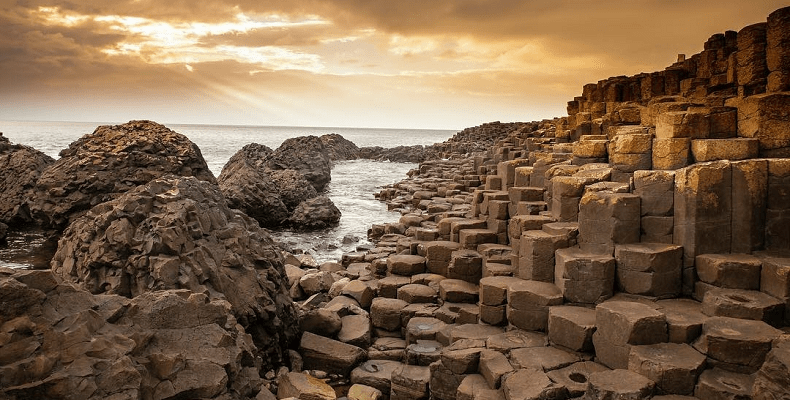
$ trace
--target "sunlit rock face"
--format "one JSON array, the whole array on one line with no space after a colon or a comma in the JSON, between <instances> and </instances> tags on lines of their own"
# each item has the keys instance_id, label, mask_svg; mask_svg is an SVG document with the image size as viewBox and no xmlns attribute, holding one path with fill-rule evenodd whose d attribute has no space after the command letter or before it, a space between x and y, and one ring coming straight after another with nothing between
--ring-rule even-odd
<instances>
[{"instance_id":1,"label":"sunlit rock face","mask_svg":"<svg viewBox=\"0 0 790 400\"><path fill-rule=\"evenodd\" d=\"M112 126L99 126L93 133L82 137L60 153L61 158L43 172L37 182L34 195L29 205L33 217L45 225L63 229L73 219L99 203L110 200L136 187L166 174L195 177L206 182L217 183L198 147L185 136L175 132L162 125L149 121L131 121L125 124Z\"/></svg>"}]
</instances>

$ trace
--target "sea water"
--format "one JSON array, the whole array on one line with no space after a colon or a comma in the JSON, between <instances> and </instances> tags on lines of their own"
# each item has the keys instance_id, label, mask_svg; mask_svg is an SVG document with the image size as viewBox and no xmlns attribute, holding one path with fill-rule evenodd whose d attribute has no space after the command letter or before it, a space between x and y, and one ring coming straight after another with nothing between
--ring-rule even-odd
<instances>
[{"instance_id":1,"label":"sea water","mask_svg":"<svg viewBox=\"0 0 790 400\"><path fill-rule=\"evenodd\" d=\"M336 161L326 193L342 212L339 227L315 232L273 231L272 235L287 248L311 254L318 262L338 260L344 252L354 251L358 246L368 244L366 233L372 224L398 221L400 214L388 211L386 205L375 199L373 194L383 186L403 179L408 171L418 165L407 163L381 162L368 160ZM211 171L218 177L227 160L247 143L259 143L275 149L286 139L301 136L337 133L361 147L376 146L387 148L412 145L428 145L446 140L456 132L451 130L382 129L360 128L296 127L164 124L169 128L184 135L197 144ZM0 121L0 132L13 143L31 146L57 159L60 151L82 136L93 132L97 126L114 123ZM34 232L17 232L9 235L7 246L0 246L0 266L23 267L47 267L36 253L37 249L44 241L42 234Z\"/></svg>"}]
</instances>

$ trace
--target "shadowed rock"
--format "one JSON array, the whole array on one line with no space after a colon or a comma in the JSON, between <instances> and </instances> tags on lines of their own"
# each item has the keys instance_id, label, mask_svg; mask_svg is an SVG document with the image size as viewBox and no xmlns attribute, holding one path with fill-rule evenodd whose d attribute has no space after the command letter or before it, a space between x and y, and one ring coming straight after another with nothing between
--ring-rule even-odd
<instances>
[{"instance_id":1,"label":"shadowed rock","mask_svg":"<svg viewBox=\"0 0 790 400\"><path fill-rule=\"evenodd\" d=\"M264 145L253 143L245 146L235 154L225 165L218 179L219 187L231 208L239 209L258 221L263 227L272 227L279 226L289 215L289 211L279 195L279 191L266 171L265 160L273 151Z\"/></svg>"},{"instance_id":2,"label":"shadowed rock","mask_svg":"<svg viewBox=\"0 0 790 400\"><path fill-rule=\"evenodd\" d=\"M233 306L233 313L265 354L266 362L276 364L282 360L283 350L296 336L297 324L292 301L288 295L281 255L269 235L252 219L238 211L228 208L217 186L191 177L168 176L154 180L115 199L97 206L71 224L64 233L52 262L52 271L62 279L71 281L95 294L117 294L128 297L135 297L150 291L186 288L196 293L206 293L213 299L225 299Z\"/></svg>"},{"instance_id":3,"label":"shadowed rock","mask_svg":"<svg viewBox=\"0 0 790 400\"><path fill-rule=\"evenodd\" d=\"M283 170L290 169L295 170L302 174L312 185L318 192L322 192L331 179L331 160L325 149L322 140L315 136L302 136L304 137L291 138L286 140L267 158L266 163L269 169L276 170Z\"/></svg>"},{"instance_id":4,"label":"shadowed rock","mask_svg":"<svg viewBox=\"0 0 790 400\"><path fill-rule=\"evenodd\" d=\"M37 180L43 171L54 162L54 159L39 151L27 146L11 144L0 132L0 194L0 223L5 223L13 226L31 221L26 201L30 198Z\"/></svg>"}]
</instances>

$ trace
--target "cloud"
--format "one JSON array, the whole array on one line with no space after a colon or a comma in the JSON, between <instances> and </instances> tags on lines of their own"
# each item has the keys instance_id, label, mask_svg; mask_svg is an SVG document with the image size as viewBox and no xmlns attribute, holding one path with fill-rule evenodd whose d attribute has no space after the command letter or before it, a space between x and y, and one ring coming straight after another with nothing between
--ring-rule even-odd
<instances>
[{"instance_id":1,"label":"cloud","mask_svg":"<svg viewBox=\"0 0 790 400\"><path fill-rule=\"evenodd\" d=\"M406 125L404 118L387 117L387 110L401 110L421 117L423 125L432 118L452 118L456 121L491 118L553 116L563 112L565 102L581 92L581 85L611 76L659 70L672 63L678 53L695 54L711 34L765 20L768 13L790 1L715 1L618 0L607 2L587 0L400 0L209 0L198 2L188 0L20 0L0 9L0 119L35 116L34 110L63 108L62 114L87 115L104 112L165 114L189 123L195 118L237 119L237 123L268 121L301 125L325 123Z\"/></svg>"}]
</instances>

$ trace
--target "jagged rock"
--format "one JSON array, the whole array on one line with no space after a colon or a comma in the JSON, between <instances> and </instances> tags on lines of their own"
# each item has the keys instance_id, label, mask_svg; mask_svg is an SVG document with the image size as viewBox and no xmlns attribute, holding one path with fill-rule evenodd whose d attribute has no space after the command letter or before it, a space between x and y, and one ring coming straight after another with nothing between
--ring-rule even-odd
<instances>
[{"instance_id":1,"label":"jagged rock","mask_svg":"<svg viewBox=\"0 0 790 400\"><path fill-rule=\"evenodd\" d=\"M99 126L93 133L82 137L60 152L61 158L43 172L37 182L34 196L29 205L33 217L46 225L62 228L69 222L95 205L112 199L136 187L166 174L189 176L212 183L216 182L197 146L184 136L154 122L148 121L132 121L123 125L109 126Z\"/></svg>"},{"instance_id":2,"label":"jagged rock","mask_svg":"<svg viewBox=\"0 0 790 400\"><path fill-rule=\"evenodd\" d=\"M266 363L275 364L282 362L284 348L297 337L297 325L294 306L289 296L281 254L268 234L252 219L240 212L227 207L217 186L193 177L168 176L156 179L125 194L114 200L98 205L70 225L63 234L51 265L54 273L64 280L71 281L95 294L117 294L133 298L149 291L185 288L197 293L206 293L213 299L227 300L232 306L234 315L253 337L257 346L265 353Z\"/></svg>"},{"instance_id":3,"label":"jagged rock","mask_svg":"<svg viewBox=\"0 0 790 400\"><path fill-rule=\"evenodd\" d=\"M318 192L322 192L331 179L331 160L320 138L313 135L287 139L268 158L266 162L269 169L276 170L281 170L290 169L295 170L302 174L313 186Z\"/></svg>"},{"instance_id":4,"label":"jagged rock","mask_svg":"<svg viewBox=\"0 0 790 400\"><path fill-rule=\"evenodd\" d=\"M294 170L269 170L268 174L277 190L282 201L290 212L294 211L303 201L315 198L319 195L308 180L301 174Z\"/></svg>"},{"instance_id":5,"label":"jagged rock","mask_svg":"<svg viewBox=\"0 0 790 400\"><path fill-rule=\"evenodd\" d=\"M289 211L280 196L279 191L271 177L266 172L264 161L273 151L264 145L252 143L245 146L235 154L231 158L225 165L218 179L219 186L230 207L241 210L258 221L263 227L276 227L289 217Z\"/></svg>"},{"instance_id":6,"label":"jagged rock","mask_svg":"<svg viewBox=\"0 0 790 400\"><path fill-rule=\"evenodd\" d=\"M291 226L298 229L323 229L335 226L339 223L341 212L327 196L320 196L304 201L293 211L291 216L288 220Z\"/></svg>"},{"instance_id":7,"label":"jagged rock","mask_svg":"<svg viewBox=\"0 0 790 400\"><path fill-rule=\"evenodd\" d=\"M354 160L359 158L359 148L352 142L346 139L342 136L333 132L332 134L323 135L319 138L323 144L331 161L348 160Z\"/></svg>"},{"instance_id":8,"label":"jagged rock","mask_svg":"<svg viewBox=\"0 0 790 400\"><path fill-rule=\"evenodd\" d=\"M338 223L340 212L327 197L319 198L314 184L301 172L294 169L271 169L270 164L276 155L282 159L285 155L274 152L262 145L253 143L245 146L228 161L218 179L220 187L230 206L241 210L256 219L262 226L272 228L290 224L299 229L322 229ZM288 146L294 151L307 151L304 149L294 149L293 143ZM299 140L310 141L304 138L294 138ZM298 145L302 142L294 141Z\"/></svg>"},{"instance_id":9,"label":"jagged rock","mask_svg":"<svg viewBox=\"0 0 790 400\"><path fill-rule=\"evenodd\" d=\"M254 366L255 346L230 312L229 302L182 290L169 290L145 293L133 299L115 295L95 296L73 285L56 283L50 271L24 271L0 269L3 293L30 299L29 293L35 293L33 306L16 310L16 318L8 318L7 309L1 320L4 334L0 342L0 398L100 399L111 398L207 398L216 397L247 398L259 392L262 382Z\"/></svg>"},{"instance_id":10,"label":"jagged rock","mask_svg":"<svg viewBox=\"0 0 790 400\"><path fill-rule=\"evenodd\" d=\"M32 221L31 220L26 202L32 195L37 180L44 170L53 163L54 159L39 151L27 146L19 145L13 145L0 133L0 191L3 195L0 199L0 223L16 225ZM4 236L0 231L0 241Z\"/></svg>"},{"instance_id":11,"label":"jagged rock","mask_svg":"<svg viewBox=\"0 0 790 400\"><path fill-rule=\"evenodd\" d=\"M1 222L0 223L0 243L4 242L6 238L8 226L5 224Z\"/></svg>"}]
</instances>

